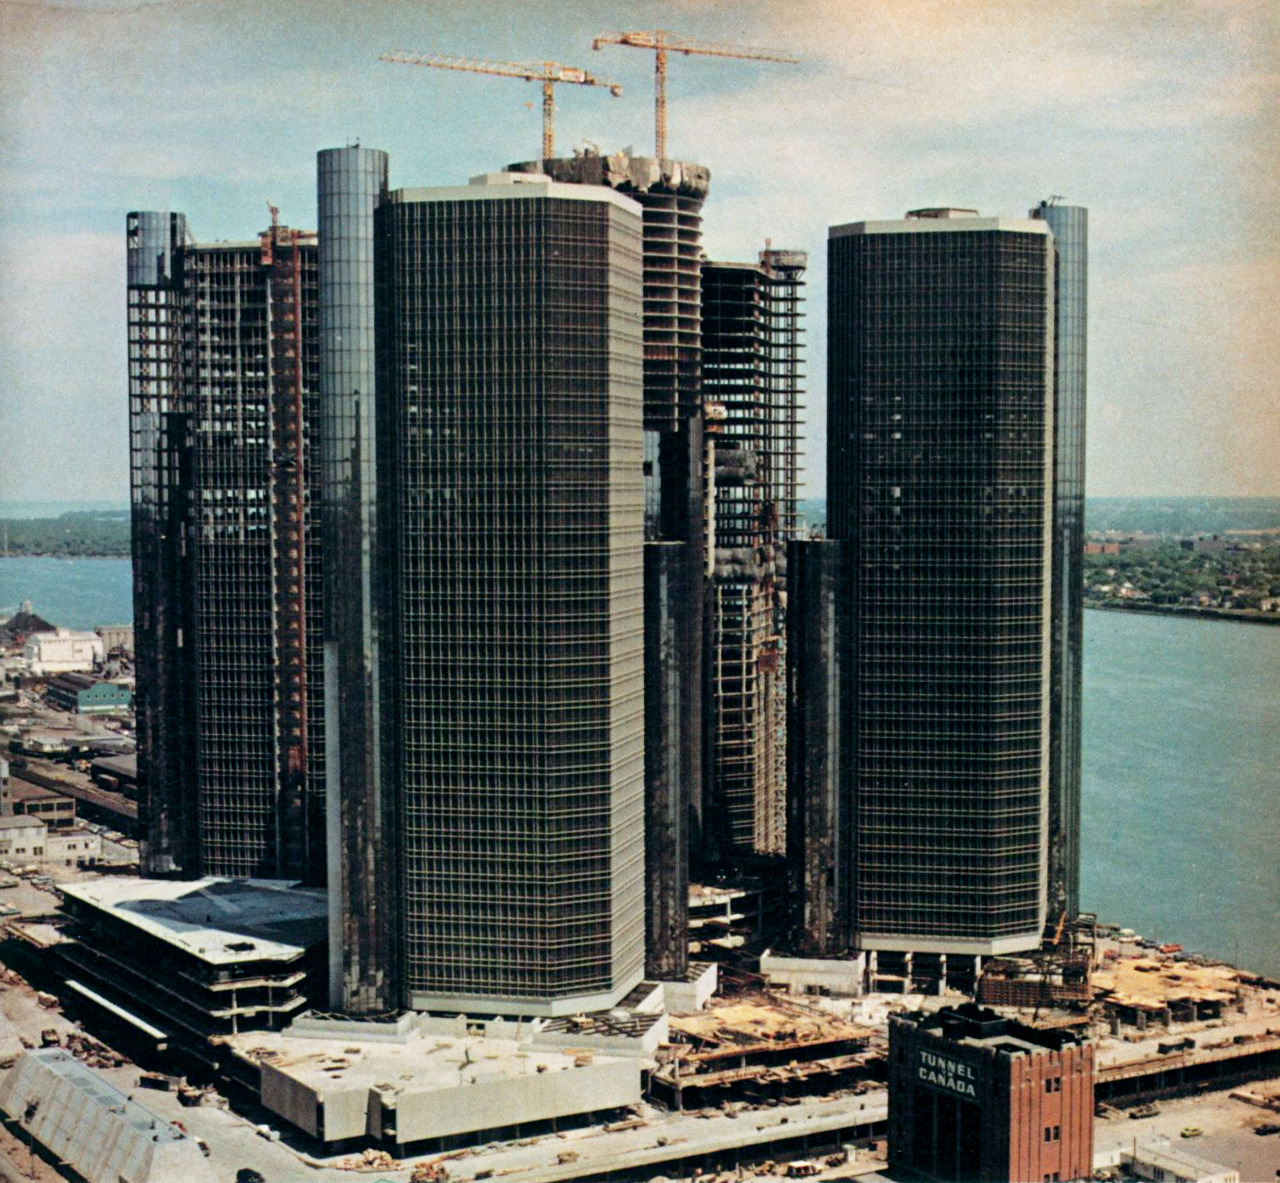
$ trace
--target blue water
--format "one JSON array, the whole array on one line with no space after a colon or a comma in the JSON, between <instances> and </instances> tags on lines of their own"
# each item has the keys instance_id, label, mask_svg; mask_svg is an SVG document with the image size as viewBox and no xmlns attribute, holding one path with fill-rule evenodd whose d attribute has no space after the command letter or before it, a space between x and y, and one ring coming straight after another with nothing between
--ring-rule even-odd
<instances>
[{"instance_id":1,"label":"blue water","mask_svg":"<svg viewBox=\"0 0 1280 1183\"><path fill-rule=\"evenodd\" d=\"M1085 661L1082 905L1107 920L1280 978L1280 627L1097 611L1086 612ZM130 563L120 559L12 558L0 561L0 615L24 599L54 624L83 628L132 620Z\"/></svg>"},{"instance_id":2,"label":"blue water","mask_svg":"<svg viewBox=\"0 0 1280 1183\"><path fill-rule=\"evenodd\" d=\"M10 557L0 560L0 618L8 616L25 600L31 601L33 611L56 626L85 629L99 625L130 623L133 618L131 564L129 559L90 558Z\"/></svg>"},{"instance_id":3,"label":"blue water","mask_svg":"<svg viewBox=\"0 0 1280 1183\"><path fill-rule=\"evenodd\" d=\"M1234 961L1253 970L1280 978L1280 628L1242 623L1087 611L1084 675L1084 745L1082 906L1144 934Z\"/></svg>"}]
</instances>

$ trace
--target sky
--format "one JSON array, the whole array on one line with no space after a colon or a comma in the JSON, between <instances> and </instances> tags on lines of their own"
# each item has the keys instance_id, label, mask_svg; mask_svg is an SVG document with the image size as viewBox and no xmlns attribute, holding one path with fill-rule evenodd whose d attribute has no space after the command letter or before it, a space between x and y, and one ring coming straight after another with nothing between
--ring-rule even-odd
<instances>
[{"instance_id":1,"label":"sky","mask_svg":"<svg viewBox=\"0 0 1280 1183\"><path fill-rule=\"evenodd\" d=\"M624 86L620 98L596 87L557 88L557 149L653 150L652 54L613 46L593 53L590 40L604 30L665 28L688 37L782 50L802 59L796 66L673 55L668 79L669 155L709 166L713 186L704 213L704 244L711 259L753 259L764 245L808 251L807 495L824 495L826 227L942 204L1019 217L1050 194L1091 210L1087 492L1106 495L1280 496L1280 184L1280 6L1273 0L662 0L517 3L491 0L0 0L0 501L128 498L124 224L129 209L182 210L199 240L250 237L267 225L269 200L291 226L315 227L315 151L354 142L390 151L392 187L453 184L539 153L541 96L536 84L378 62L391 48L583 66Z\"/></svg>"}]
</instances>

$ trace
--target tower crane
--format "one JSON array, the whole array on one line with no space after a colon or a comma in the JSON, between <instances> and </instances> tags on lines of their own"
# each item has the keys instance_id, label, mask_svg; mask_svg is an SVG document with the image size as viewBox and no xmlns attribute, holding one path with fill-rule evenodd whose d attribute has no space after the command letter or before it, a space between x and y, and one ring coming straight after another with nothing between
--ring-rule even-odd
<instances>
[{"instance_id":1,"label":"tower crane","mask_svg":"<svg viewBox=\"0 0 1280 1183\"><path fill-rule=\"evenodd\" d=\"M666 102L665 87L668 53L675 52L687 55L698 55L783 63L796 63L798 59L776 51L687 39L665 30L605 32L595 38L592 45L593 50L598 50L607 45L619 45L655 51L655 135L656 157L663 160L666 156Z\"/></svg>"},{"instance_id":2,"label":"tower crane","mask_svg":"<svg viewBox=\"0 0 1280 1183\"><path fill-rule=\"evenodd\" d=\"M622 94L622 86L609 80L598 78L583 69L554 62L529 63L488 61L480 59L439 54L395 51L380 55L379 61L509 77L542 83L543 107L542 159L546 160L554 156L554 85L559 83L606 87L615 98Z\"/></svg>"}]
</instances>

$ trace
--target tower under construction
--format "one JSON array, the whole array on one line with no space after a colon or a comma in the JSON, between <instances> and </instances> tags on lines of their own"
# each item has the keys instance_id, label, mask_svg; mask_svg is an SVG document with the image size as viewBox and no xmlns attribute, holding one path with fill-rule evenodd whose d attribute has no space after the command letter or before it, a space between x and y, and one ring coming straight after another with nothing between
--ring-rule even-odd
<instances>
[{"instance_id":1,"label":"tower under construction","mask_svg":"<svg viewBox=\"0 0 1280 1183\"><path fill-rule=\"evenodd\" d=\"M703 270L703 334L702 389L713 463L714 535L709 626L711 660L707 709L711 775L709 796L729 850L770 855L784 853L786 821L786 546L796 533L802 374L801 350L805 253L770 249L761 253L758 263L705 263Z\"/></svg>"},{"instance_id":2,"label":"tower under construction","mask_svg":"<svg viewBox=\"0 0 1280 1183\"><path fill-rule=\"evenodd\" d=\"M181 213L143 211L127 215L131 483L138 673L139 770L144 869L151 873L305 878L318 882L324 875L323 766L323 681L319 662L320 554L312 444L317 414L316 235L279 225L273 209L271 227L252 241L196 244Z\"/></svg>"}]
</instances>

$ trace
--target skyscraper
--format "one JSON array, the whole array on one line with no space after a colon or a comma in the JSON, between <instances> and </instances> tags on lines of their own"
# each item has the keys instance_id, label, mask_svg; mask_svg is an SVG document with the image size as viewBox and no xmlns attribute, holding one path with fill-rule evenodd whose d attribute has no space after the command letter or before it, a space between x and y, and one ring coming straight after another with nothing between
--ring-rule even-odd
<instances>
[{"instance_id":1,"label":"skyscraper","mask_svg":"<svg viewBox=\"0 0 1280 1183\"><path fill-rule=\"evenodd\" d=\"M702 393L713 460L714 540L710 614L710 691L705 712L710 747L710 811L722 827L725 847L744 853L782 854L785 842L786 778L786 545L795 534L799 449L804 252L767 250L755 264L710 262L704 265L702 281Z\"/></svg>"},{"instance_id":2,"label":"skyscraper","mask_svg":"<svg viewBox=\"0 0 1280 1183\"><path fill-rule=\"evenodd\" d=\"M1073 917L1079 912L1083 626L1083 582L1087 331L1088 210L1051 199L1041 202L1030 216L1042 218L1052 230L1057 256L1056 331L1055 484L1051 722L1049 909Z\"/></svg>"},{"instance_id":3,"label":"skyscraper","mask_svg":"<svg viewBox=\"0 0 1280 1183\"><path fill-rule=\"evenodd\" d=\"M706 795L708 749L704 741L708 679L709 551L714 545L714 503L701 390L702 344L702 262L701 211L711 183L707 168L677 160L588 152L578 156L511 165L515 171L549 174L557 183L605 186L629 197L642 207L645 538L660 548L646 562L650 575L645 606L648 683L646 734L647 812L651 834L680 835L680 842L650 841L645 892L649 901L649 974L679 979L687 966L687 886L690 862L720 855L723 842ZM679 694L661 691L680 685Z\"/></svg>"},{"instance_id":4,"label":"skyscraper","mask_svg":"<svg viewBox=\"0 0 1280 1183\"><path fill-rule=\"evenodd\" d=\"M1045 221L981 218L968 210L921 210L900 221L840 225L830 230L829 431L830 533L844 548L844 586L840 597L842 685L840 789L848 818L834 852L845 880L858 947L874 952L932 957L999 954L1038 946L1045 919L1048 847L1054 436L1054 250Z\"/></svg>"},{"instance_id":5,"label":"skyscraper","mask_svg":"<svg viewBox=\"0 0 1280 1183\"><path fill-rule=\"evenodd\" d=\"M193 244L181 213L136 212L127 219L130 435L138 676L138 721L144 869L153 872L320 879L324 875L322 699L318 638L320 610L318 521L313 509L319 479L310 457L317 407L316 236L275 224L251 242Z\"/></svg>"},{"instance_id":6,"label":"skyscraper","mask_svg":"<svg viewBox=\"0 0 1280 1183\"><path fill-rule=\"evenodd\" d=\"M352 1013L377 1013L399 1006L396 801L384 693L383 637L388 583L379 532L387 508L381 504L374 301L374 213L388 189L387 153L355 146L318 153L319 281L322 506L324 543L333 560L325 567L323 632L325 684L329 692L326 732L327 875L330 891L329 941L331 1006Z\"/></svg>"},{"instance_id":7,"label":"skyscraper","mask_svg":"<svg viewBox=\"0 0 1280 1183\"><path fill-rule=\"evenodd\" d=\"M333 1005L357 1013L400 1007L534 1014L568 1013L612 1005L641 979L644 967L644 758L641 216L636 203L604 187L556 184L543 175L497 174L458 188L385 190L385 158L321 153L321 240L335 217L346 217L346 256L322 254L322 307L362 321L342 338L354 368L374 355L377 370L327 388L326 455L336 484L326 500L326 528L347 529L357 514L369 554L368 595L325 624L332 652L363 654L364 717L341 733L342 805L335 813L342 871L330 881L338 938L367 950L334 961ZM346 594L362 587L352 571ZM359 903L376 897L376 914Z\"/></svg>"}]
</instances>

